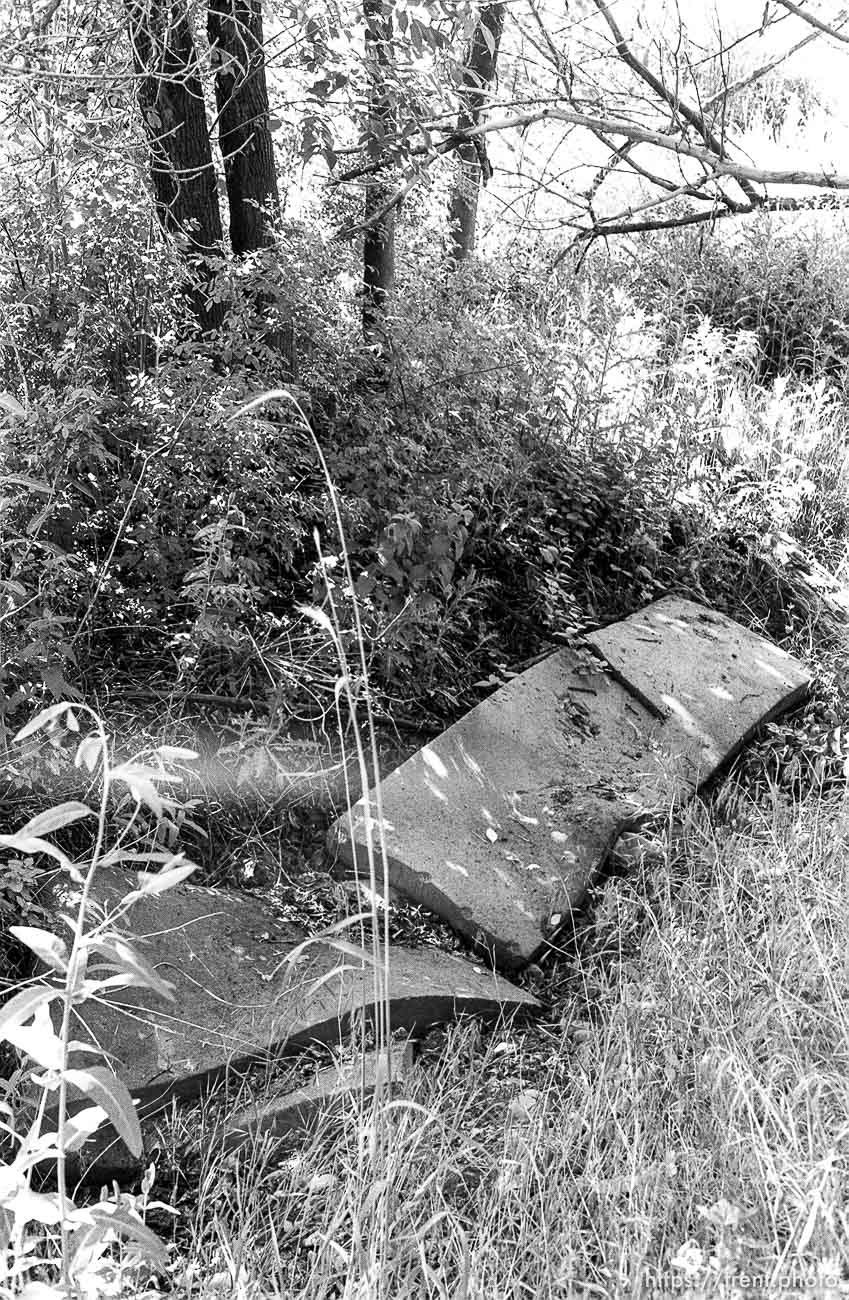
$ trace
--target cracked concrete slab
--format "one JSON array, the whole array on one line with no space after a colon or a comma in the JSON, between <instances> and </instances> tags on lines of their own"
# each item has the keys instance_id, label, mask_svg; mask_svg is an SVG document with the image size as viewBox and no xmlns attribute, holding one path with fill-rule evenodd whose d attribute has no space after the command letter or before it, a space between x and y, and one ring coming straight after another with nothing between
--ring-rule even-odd
<instances>
[{"instance_id":1,"label":"cracked concrete slab","mask_svg":"<svg viewBox=\"0 0 849 1300\"><path fill-rule=\"evenodd\" d=\"M390 885L436 912L507 970L534 960L556 939L621 833L654 812L684 803L759 724L795 702L809 681L802 666L766 641L708 609L670 598L587 639L609 662L595 666L571 650L559 651L505 685L383 780L380 789ZM373 795L335 822L329 837L343 871L367 872L367 844L376 840L377 805Z\"/></svg>"}]
</instances>

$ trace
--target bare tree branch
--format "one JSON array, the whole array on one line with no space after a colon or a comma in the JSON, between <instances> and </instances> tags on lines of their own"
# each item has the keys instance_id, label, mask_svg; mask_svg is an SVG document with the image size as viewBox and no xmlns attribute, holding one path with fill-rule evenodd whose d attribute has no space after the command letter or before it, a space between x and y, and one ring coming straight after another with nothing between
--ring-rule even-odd
<instances>
[{"instance_id":1,"label":"bare tree branch","mask_svg":"<svg viewBox=\"0 0 849 1300\"><path fill-rule=\"evenodd\" d=\"M627 140L653 146L681 157L692 158L711 170L716 177L725 176L738 181L744 180L756 185L775 184L844 190L849 188L849 174L821 170L813 172L802 166L787 168L759 168L742 161L716 157L713 152L666 133L643 127L635 123L553 107L547 107L527 113L492 119L461 132L452 131L436 144L426 143L411 145L407 152L408 156L440 155L455 149L463 140L486 133L526 128L544 121L559 121L565 124L614 135L621 135ZM387 157L348 171L333 179L336 184L381 170L394 163ZM762 206L762 196L753 195L754 206Z\"/></svg>"},{"instance_id":2,"label":"bare tree branch","mask_svg":"<svg viewBox=\"0 0 849 1300\"><path fill-rule=\"evenodd\" d=\"M619 56L672 110L675 115L680 117L696 130L710 150L720 159L727 157L725 144L710 128L702 112L688 104L680 95L670 89L634 54L611 12L605 0L592 0L596 8L605 20L613 36ZM751 203L756 198L746 178L733 176ZM726 195L727 206L733 207L735 202Z\"/></svg>"},{"instance_id":3,"label":"bare tree branch","mask_svg":"<svg viewBox=\"0 0 849 1300\"><path fill-rule=\"evenodd\" d=\"M737 94L765 77L786 61L795 53L810 43L820 39L818 32L812 32L771 60L735 82L723 87L718 91L703 101L702 108L704 112L708 112L722 101L726 102Z\"/></svg>"},{"instance_id":4,"label":"bare tree branch","mask_svg":"<svg viewBox=\"0 0 849 1300\"><path fill-rule=\"evenodd\" d=\"M682 214L661 219L636 221L626 220L601 221L592 227L581 230L572 243L558 255L557 261L561 260L573 245L612 235L636 234L712 223L729 217L750 215L756 211L781 212L795 212L817 210L817 202L810 198L786 196L777 196L765 199L755 207L735 212L723 207L701 212Z\"/></svg>"},{"instance_id":5,"label":"bare tree branch","mask_svg":"<svg viewBox=\"0 0 849 1300\"><path fill-rule=\"evenodd\" d=\"M837 21L839 26L829 25L791 0L776 0L785 10L809 24L820 32L840 42L849 44L849 35L839 29L848 20L844 12L839 15Z\"/></svg>"},{"instance_id":6,"label":"bare tree branch","mask_svg":"<svg viewBox=\"0 0 849 1300\"><path fill-rule=\"evenodd\" d=\"M736 211L723 205L724 197L721 193L702 193L697 186L683 184L654 197L635 207L630 207L623 211L593 221L592 230L606 231L609 225L616 225L624 221L633 222L640 214L669 204L673 199L689 197L711 204L712 211L717 210L722 204L722 210L734 215ZM706 174L698 184L702 189L715 181L713 176Z\"/></svg>"},{"instance_id":7,"label":"bare tree branch","mask_svg":"<svg viewBox=\"0 0 849 1300\"><path fill-rule=\"evenodd\" d=\"M583 200L589 212L593 212L593 200L606 180L616 169L620 162L629 161L629 155L635 146L633 142L627 141L617 147L600 131L594 131L594 135L608 151L610 156L605 164L599 169L582 195ZM571 66L566 58L557 48L539 10L536 0L528 0L530 10L550 59L558 80L563 87L567 100L575 107L575 102L572 93L573 75ZM663 183L672 187L672 183Z\"/></svg>"},{"instance_id":8,"label":"bare tree branch","mask_svg":"<svg viewBox=\"0 0 849 1300\"><path fill-rule=\"evenodd\" d=\"M760 169L741 163L715 158L709 151L667 135L641 128L633 124L588 116L560 109L547 108L538 112L486 123L461 133L454 132L436 145L411 147L409 155L429 155L421 168L411 175L366 222L338 231L336 238L344 239L368 229L401 202L421 178L425 170L443 154L455 149L458 135L464 138L488 132L528 126L544 120L558 120L611 134L624 134L631 142L649 144L683 156L697 159L709 170L707 175L694 182L675 187L660 201L667 202L673 197L693 197L717 205L709 211L657 222L633 222L630 218L623 223L617 219L595 221L582 238L629 233L703 223L728 215L748 215L758 210L775 211L807 210L814 206L813 200L779 196L772 198L755 193L750 204L729 206L726 194L707 196L698 192L702 186L725 175L738 181L742 177L758 185L779 184L841 191L849 190L849 174L810 172L803 169ZM386 163L376 162L367 169L356 169L335 179L334 184L383 167ZM642 169L642 173L656 184L660 179Z\"/></svg>"},{"instance_id":9,"label":"bare tree branch","mask_svg":"<svg viewBox=\"0 0 849 1300\"><path fill-rule=\"evenodd\" d=\"M573 68L562 51L560 37L549 31L536 0L528 0L534 50L556 74L558 98L525 100L519 111L495 116L491 103L489 121L452 125L436 116L428 120L427 131L403 140L403 153L408 165L393 192L386 194L378 215L385 215L403 199L439 158L493 132L526 131L537 123L556 122L591 132L611 155L587 191L576 200L580 211L573 224L582 226L581 239L710 223L729 214L746 215L758 210L793 210L812 205L806 200L768 197L767 186L804 186L814 189L849 190L849 174L803 165L780 168L759 168L734 149L721 124L714 124L712 110L779 67L794 53L822 35L815 29L704 101L683 95L676 80L648 66L633 50L613 14L610 0L592 0L612 37L618 58L647 88L629 101L646 103L645 122L654 122L659 104L670 110L669 120L657 127L615 115L609 94L583 101L573 94ZM652 186L656 198L605 218L593 211L593 195L610 171L627 168ZM392 140L380 154L331 178L335 185L397 166L399 153ZM647 211L675 199L690 199L689 210L667 217L648 218ZM636 151L641 144L676 156L681 162L673 170ZM372 225L372 213L363 221L336 235L344 239ZM772 27L793 19L793 13L783 10L766 18ZM587 75L578 62L574 71Z\"/></svg>"},{"instance_id":10,"label":"bare tree branch","mask_svg":"<svg viewBox=\"0 0 849 1300\"><path fill-rule=\"evenodd\" d=\"M605 169L602 169L594 179L592 187L584 196L590 201L607 175L613 171L620 160L635 173L653 185L665 191L671 196L681 197L685 196L701 200L705 198L702 189L706 182L713 179L712 175L706 175L691 184L676 183L650 170L635 159L632 153L638 142L630 140L617 149L603 132L593 132L596 136L611 152L612 156ZM725 201L725 196L711 195L711 201ZM731 204L731 210L741 205Z\"/></svg>"}]
</instances>

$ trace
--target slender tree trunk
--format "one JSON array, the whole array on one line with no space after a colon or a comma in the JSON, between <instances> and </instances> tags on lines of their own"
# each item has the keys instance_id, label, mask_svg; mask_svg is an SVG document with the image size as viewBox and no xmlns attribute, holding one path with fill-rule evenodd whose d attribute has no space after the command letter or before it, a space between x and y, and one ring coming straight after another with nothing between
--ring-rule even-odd
<instances>
[{"instance_id":1,"label":"slender tree trunk","mask_svg":"<svg viewBox=\"0 0 849 1300\"><path fill-rule=\"evenodd\" d=\"M460 95L461 106L456 127L460 131L479 125L486 108L489 89L495 78L499 46L503 32L506 6L502 0L482 8L465 60ZM487 157L485 138L481 137L461 143L457 150L459 161L457 174L450 201L449 213L452 263L457 264L469 258L474 250L478 202L480 186L488 181L492 170Z\"/></svg>"},{"instance_id":2,"label":"slender tree trunk","mask_svg":"<svg viewBox=\"0 0 849 1300\"><path fill-rule=\"evenodd\" d=\"M368 153L373 158L379 158L386 140L394 135L395 119L394 95L388 81L392 60L392 16L393 0L363 0L366 25L366 57L369 79ZM367 344L385 345L384 319L387 301L394 288L395 274L395 211L394 206L366 229L364 237L363 262L363 333ZM366 186L364 215L366 222L387 203L393 192L391 183L377 176L369 178Z\"/></svg>"},{"instance_id":3,"label":"slender tree trunk","mask_svg":"<svg viewBox=\"0 0 849 1300\"><path fill-rule=\"evenodd\" d=\"M270 124L261 0L209 0L207 28L215 72L215 90L218 113L219 142L223 160L230 218L229 229L232 250L237 256L251 253L274 243L273 225L281 210ZM266 331L264 340L283 357L287 377L294 377L296 369L292 321ZM274 309L268 297L260 294L254 301L258 316L266 317Z\"/></svg>"},{"instance_id":4,"label":"slender tree trunk","mask_svg":"<svg viewBox=\"0 0 849 1300\"><path fill-rule=\"evenodd\" d=\"M214 277L214 260L222 253L222 228L203 92L193 37L183 0L126 0L137 83L138 100L150 148L150 169L157 214L164 231L181 239L195 273L195 281L189 291L192 307L203 330L215 329L223 320L223 304L211 300Z\"/></svg>"}]
</instances>

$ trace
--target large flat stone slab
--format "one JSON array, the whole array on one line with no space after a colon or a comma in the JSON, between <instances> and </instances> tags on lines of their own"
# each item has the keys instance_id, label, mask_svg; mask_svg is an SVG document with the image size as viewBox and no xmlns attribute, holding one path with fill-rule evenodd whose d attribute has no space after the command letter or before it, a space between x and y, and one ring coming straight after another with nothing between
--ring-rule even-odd
<instances>
[{"instance_id":1,"label":"large flat stone slab","mask_svg":"<svg viewBox=\"0 0 849 1300\"><path fill-rule=\"evenodd\" d=\"M547 658L498 691L387 777L381 785L390 883L402 893L432 909L508 969L531 961L563 925L573 904L623 828L639 818L645 809L647 784L653 782L651 803L672 799L673 771L667 775L652 746L654 718L606 672L587 673L575 656L565 649ZM362 800L330 829L343 868L366 874L366 808Z\"/></svg>"},{"instance_id":2,"label":"large flat stone slab","mask_svg":"<svg viewBox=\"0 0 849 1300\"><path fill-rule=\"evenodd\" d=\"M267 1055L295 1051L311 1043L339 1043L355 1014L371 1019L376 1001L375 981L383 978L365 956L352 949L342 952L325 942L311 942L294 962L286 961L307 936L296 928L277 921L258 900L210 889L183 885L159 896L150 896L135 904L129 916L135 946L160 977L176 986L173 1004L144 988L129 988L113 995L109 1005L86 1003L80 1007L74 1039L85 1039L85 1033L112 1056L114 1066L148 1115L173 1096L195 1096L207 1083ZM388 991L392 1030L421 1031L431 1024L468 1013L494 1020L537 1007L532 995L462 957L427 948L391 948ZM109 908L134 885L133 875L104 870L96 884L97 903ZM54 887L54 904L67 908L75 888L63 881Z\"/></svg>"},{"instance_id":3,"label":"large flat stone slab","mask_svg":"<svg viewBox=\"0 0 849 1300\"><path fill-rule=\"evenodd\" d=\"M508 683L382 781L381 794L390 883L402 893L431 908L508 970L535 959L556 938L620 834L652 813L685 802L762 721L790 705L807 686L807 675L795 661L729 620L688 602L666 600L590 639L616 672L600 662L596 671L571 650L559 651ZM330 836L343 870L367 873L368 821L377 815L373 796L334 823Z\"/></svg>"}]
</instances>

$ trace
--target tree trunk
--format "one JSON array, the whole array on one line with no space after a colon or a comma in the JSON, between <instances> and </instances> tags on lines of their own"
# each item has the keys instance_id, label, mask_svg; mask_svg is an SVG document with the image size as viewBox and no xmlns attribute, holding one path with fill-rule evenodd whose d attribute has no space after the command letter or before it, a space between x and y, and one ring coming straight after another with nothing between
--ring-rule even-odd
<instances>
[{"instance_id":1,"label":"tree trunk","mask_svg":"<svg viewBox=\"0 0 849 1300\"><path fill-rule=\"evenodd\" d=\"M208 12L208 34L215 71L215 90L218 112L219 143L223 157L230 216L230 239L234 253L238 255L255 251L271 242L271 222L279 214L279 198L271 135L260 0L210 0Z\"/></svg>"},{"instance_id":2,"label":"tree trunk","mask_svg":"<svg viewBox=\"0 0 849 1300\"><path fill-rule=\"evenodd\" d=\"M229 229L232 250L238 257L274 244L273 225L281 210L270 125L261 0L209 0L207 28L214 66L219 140L223 160L230 218ZM292 321L265 331L265 342L283 357L286 376L293 379L296 369ZM258 317L266 317L275 309L267 295L258 295L254 303Z\"/></svg>"},{"instance_id":3,"label":"tree trunk","mask_svg":"<svg viewBox=\"0 0 849 1300\"><path fill-rule=\"evenodd\" d=\"M392 60L392 0L364 0L364 14L366 22L366 59L369 83L368 155L375 160L381 155L386 140L392 138L395 125L394 95L388 81ZM365 229L363 255L363 332L366 343L384 348L386 340L384 320L387 301L394 288L395 274L395 208L392 207ZM390 200L393 192L391 183L377 175L369 178L366 185L364 218L366 222Z\"/></svg>"},{"instance_id":4,"label":"tree trunk","mask_svg":"<svg viewBox=\"0 0 849 1300\"><path fill-rule=\"evenodd\" d=\"M157 214L164 231L182 240L195 274L188 294L195 314L203 330L215 329L223 320L223 305L210 299L215 275L214 260L222 253L222 229L203 92L193 37L183 0L126 0L137 85L137 95L150 148L150 169Z\"/></svg>"},{"instance_id":5,"label":"tree trunk","mask_svg":"<svg viewBox=\"0 0 849 1300\"><path fill-rule=\"evenodd\" d=\"M465 60L460 95L461 106L456 129L462 131L479 124L486 108L489 89L496 76L498 52L504 26L505 0L499 0L482 8ZM488 181L492 170L487 157L485 138L481 136L472 141L465 141L458 146L459 163L449 209L451 247L450 256L452 263L457 264L469 258L474 250L478 201L480 186Z\"/></svg>"}]
</instances>

